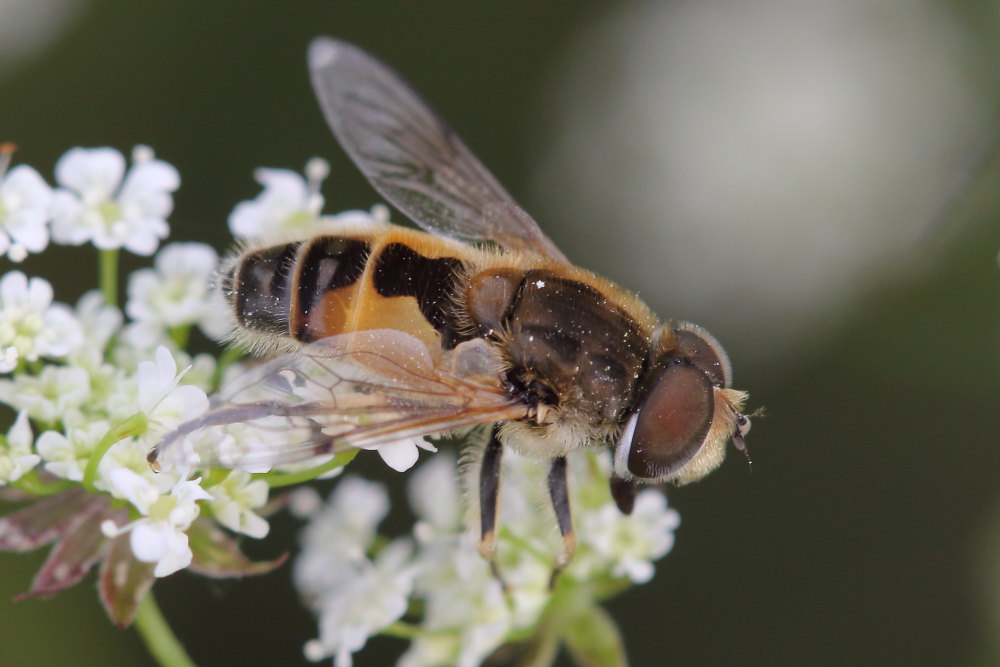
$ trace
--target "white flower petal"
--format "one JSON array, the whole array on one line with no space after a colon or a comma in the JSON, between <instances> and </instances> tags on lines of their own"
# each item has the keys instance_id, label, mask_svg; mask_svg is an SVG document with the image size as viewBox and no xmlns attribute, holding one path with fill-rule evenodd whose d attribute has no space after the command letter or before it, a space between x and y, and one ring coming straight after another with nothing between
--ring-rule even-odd
<instances>
[{"instance_id":1,"label":"white flower petal","mask_svg":"<svg viewBox=\"0 0 1000 667\"><path fill-rule=\"evenodd\" d=\"M187 535L162 522L139 521L131 532L130 543L133 553L139 561L155 563L154 576L165 577L190 565L193 555L190 549Z\"/></svg>"},{"instance_id":2,"label":"white flower petal","mask_svg":"<svg viewBox=\"0 0 1000 667\"><path fill-rule=\"evenodd\" d=\"M39 277L32 277L28 282L27 296L28 300L32 305L40 310L46 308L51 304L54 293L51 284L47 281Z\"/></svg>"},{"instance_id":3,"label":"white flower petal","mask_svg":"<svg viewBox=\"0 0 1000 667\"><path fill-rule=\"evenodd\" d=\"M81 297L76 306L76 318L83 331L84 339L89 347L99 350L103 349L114 334L120 329L123 319L121 312L113 306L107 304L102 293L97 290L92 290Z\"/></svg>"},{"instance_id":4,"label":"white flower petal","mask_svg":"<svg viewBox=\"0 0 1000 667\"><path fill-rule=\"evenodd\" d=\"M187 243L173 243L165 247L157 256L155 263L157 271L166 276L183 275L194 275L210 277L214 274L218 264L218 254L212 247L202 243L189 242Z\"/></svg>"},{"instance_id":5,"label":"white flower petal","mask_svg":"<svg viewBox=\"0 0 1000 667\"><path fill-rule=\"evenodd\" d=\"M136 375L139 389L139 401L141 409L147 412L151 410L159 400L177 384L176 370L176 363L173 357L165 346L159 346L155 353L155 361L144 361L139 364Z\"/></svg>"},{"instance_id":6,"label":"white flower petal","mask_svg":"<svg viewBox=\"0 0 1000 667\"><path fill-rule=\"evenodd\" d=\"M206 412L209 406L209 400L205 392L201 388L191 385L182 385L174 388L160 399L153 409L148 412L150 418L162 427L172 428L183 422L188 421Z\"/></svg>"},{"instance_id":7,"label":"white flower petal","mask_svg":"<svg viewBox=\"0 0 1000 667\"><path fill-rule=\"evenodd\" d=\"M49 430L40 434L36 446L38 453L47 461L53 461L64 457L65 453L72 453L73 448L68 438L63 434L56 431Z\"/></svg>"},{"instance_id":8,"label":"white flower petal","mask_svg":"<svg viewBox=\"0 0 1000 667\"><path fill-rule=\"evenodd\" d=\"M108 490L113 496L127 500L143 514L148 514L152 506L160 497L160 492L152 482L129 468L119 467L106 472L105 478L109 485Z\"/></svg>"},{"instance_id":9,"label":"white flower petal","mask_svg":"<svg viewBox=\"0 0 1000 667\"><path fill-rule=\"evenodd\" d=\"M23 410L18 413L14 423L7 434L8 444L11 448L26 453L30 451L34 441L27 413Z\"/></svg>"},{"instance_id":10,"label":"white flower petal","mask_svg":"<svg viewBox=\"0 0 1000 667\"><path fill-rule=\"evenodd\" d=\"M177 502L187 505L192 505L199 500L209 500L213 497L208 491L201 486L201 477L197 479L179 482L172 490L172 495L177 498Z\"/></svg>"},{"instance_id":11,"label":"white flower petal","mask_svg":"<svg viewBox=\"0 0 1000 667\"><path fill-rule=\"evenodd\" d=\"M180 176L177 170L171 165L161 160L153 160L134 164L126 176L119 198L123 203L129 201L144 200L151 196L156 196L176 191L180 185ZM157 216L164 217L170 213L170 207L164 208L161 203L153 207Z\"/></svg>"},{"instance_id":12,"label":"white flower petal","mask_svg":"<svg viewBox=\"0 0 1000 667\"><path fill-rule=\"evenodd\" d=\"M47 211L31 210L20 210L9 214L4 225L13 240L29 251L35 253L43 251L48 246L49 236L46 224L48 220Z\"/></svg>"},{"instance_id":13,"label":"white flower petal","mask_svg":"<svg viewBox=\"0 0 1000 667\"><path fill-rule=\"evenodd\" d=\"M27 296L27 287L28 281L26 275L19 271L12 271L4 275L0 281L0 301L5 305L16 303L20 303L26 300Z\"/></svg>"},{"instance_id":14,"label":"white flower petal","mask_svg":"<svg viewBox=\"0 0 1000 667\"><path fill-rule=\"evenodd\" d=\"M302 176L290 170L276 169L257 169L255 177L264 189L254 200L242 202L235 207L229 218L230 231L238 238L252 238L303 227L313 224L323 203L322 197L312 191Z\"/></svg>"},{"instance_id":15,"label":"white flower petal","mask_svg":"<svg viewBox=\"0 0 1000 667\"><path fill-rule=\"evenodd\" d=\"M62 244L79 245L85 242L91 237L92 231L83 219L85 208L77 196L67 190L59 190L54 193L51 212L52 220L51 235L54 242Z\"/></svg>"},{"instance_id":16,"label":"white flower petal","mask_svg":"<svg viewBox=\"0 0 1000 667\"><path fill-rule=\"evenodd\" d=\"M385 444L377 447L377 451L380 456L387 465L394 470L401 472L408 470L415 464L419 456L418 447L413 438L392 443Z\"/></svg>"},{"instance_id":17,"label":"white flower petal","mask_svg":"<svg viewBox=\"0 0 1000 667\"><path fill-rule=\"evenodd\" d=\"M132 221L132 224L128 227L121 244L127 250L141 256L151 256L156 250L160 241L169 235L169 225L161 218L144 218Z\"/></svg>"},{"instance_id":18,"label":"white flower petal","mask_svg":"<svg viewBox=\"0 0 1000 667\"><path fill-rule=\"evenodd\" d=\"M125 169L125 159L119 151L108 147L92 149L78 148L71 149L60 158L55 167L56 180L60 185L74 191L82 197L85 202L97 202L111 198L121 182Z\"/></svg>"},{"instance_id":19,"label":"white flower petal","mask_svg":"<svg viewBox=\"0 0 1000 667\"><path fill-rule=\"evenodd\" d=\"M0 199L4 204L4 209L19 208L24 208L44 210L50 206L53 191L36 170L27 165L18 165L8 172L0 184Z\"/></svg>"},{"instance_id":20,"label":"white flower petal","mask_svg":"<svg viewBox=\"0 0 1000 667\"><path fill-rule=\"evenodd\" d=\"M39 332L37 343L39 354L46 356L64 356L76 349L82 344L84 339L83 332L73 312L67 307L61 304L56 304L46 310L43 317L45 328Z\"/></svg>"}]
</instances>

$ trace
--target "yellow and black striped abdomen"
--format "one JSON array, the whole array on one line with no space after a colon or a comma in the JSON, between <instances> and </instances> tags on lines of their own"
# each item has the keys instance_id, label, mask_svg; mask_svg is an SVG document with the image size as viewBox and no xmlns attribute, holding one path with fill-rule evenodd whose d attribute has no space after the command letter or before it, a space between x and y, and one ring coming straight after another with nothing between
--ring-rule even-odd
<instances>
[{"instance_id":1,"label":"yellow and black striped abdomen","mask_svg":"<svg viewBox=\"0 0 1000 667\"><path fill-rule=\"evenodd\" d=\"M384 328L403 330L430 345L454 346L460 339L453 309L456 278L465 266L456 248L424 233L388 226L383 230L356 235L317 235L309 239L246 251L239 259L229 278L227 291L239 326L272 337L288 337L304 343L347 332Z\"/></svg>"}]
</instances>

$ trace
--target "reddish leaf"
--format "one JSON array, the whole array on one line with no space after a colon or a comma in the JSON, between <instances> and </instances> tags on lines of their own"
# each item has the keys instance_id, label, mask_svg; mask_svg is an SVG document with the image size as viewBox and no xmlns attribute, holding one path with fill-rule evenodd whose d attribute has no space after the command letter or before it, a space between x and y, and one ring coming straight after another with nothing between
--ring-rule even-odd
<instances>
[{"instance_id":1,"label":"reddish leaf","mask_svg":"<svg viewBox=\"0 0 1000 667\"><path fill-rule=\"evenodd\" d=\"M103 557L108 545L108 539L101 533L100 524L104 519L109 517L109 504L104 498L96 497L93 502L88 503L67 528L65 536L60 539L50 552L44 564L37 574L29 591L17 597L18 600L34 597L48 597L79 582L95 564ZM119 520L125 520L127 516L123 511Z\"/></svg>"},{"instance_id":2,"label":"reddish leaf","mask_svg":"<svg viewBox=\"0 0 1000 667\"><path fill-rule=\"evenodd\" d=\"M21 552L29 551L59 539L68 531L78 515L85 510L96 499L81 488L75 488L58 494L41 498L28 506L9 515L0 518L0 550Z\"/></svg>"},{"instance_id":3,"label":"reddish leaf","mask_svg":"<svg viewBox=\"0 0 1000 667\"><path fill-rule=\"evenodd\" d=\"M215 524L205 519L197 519L188 531L189 543L193 553L193 561L189 569L204 576L219 578L238 577L265 574L279 567L288 558L287 553L272 561L252 561L240 551L238 542Z\"/></svg>"},{"instance_id":4,"label":"reddish leaf","mask_svg":"<svg viewBox=\"0 0 1000 667\"><path fill-rule=\"evenodd\" d=\"M5 486L0 488L0 500L8 502L24 502L35 499L37 497L13 487Z\"/></svg>"},{"instance_id":5,"label":"reddish leaf","mask_svg":"<svg viewBox=\"0 0 1000 667\"><path fill-rule=\"evenodd\" d=\"M112 540L109 551L101 567L99 583L99 593L101 601L109 617L118 627L125 628L131 624L137 611L139 604L151 587L155 579L153 575L154 564L141 562L134 558L131 549L128 535L122 535Z\"/></svg>"}]
</instances>

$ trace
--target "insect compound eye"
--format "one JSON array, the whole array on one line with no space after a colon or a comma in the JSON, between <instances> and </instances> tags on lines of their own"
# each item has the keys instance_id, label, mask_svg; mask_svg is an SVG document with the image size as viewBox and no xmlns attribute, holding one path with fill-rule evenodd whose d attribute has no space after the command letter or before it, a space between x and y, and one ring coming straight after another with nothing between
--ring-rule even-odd
<instances>
[{"instance_id":1,"label":"insect compound eye","mask_svg":"<svg viewBox=\"0 0 1000 667\"><path fill-rule=\"evenodd\" d=\"M695 366L684 363L669 363L655 377L637 411L629 419L616 446L616 468L637 477L649 479L662 479L677 471L695 456L704 443L711 427L714 411L714 391L711 377Z\"/></svg>"},{"instance_id":2,"label":"insect compound eye","mask_svg":"<svg viewBox=\"0 0 1000 667\"><path fill-rule=\"evenodd\" d=\"M708 375L713 383L720 387L729 387L732 379L732 372L730 362L727 355L721 345L714 336L700 326L686 322L680 322L674 332L675 339L685 355L690 358L692 363Z\"/></svg>"}]
</instances>

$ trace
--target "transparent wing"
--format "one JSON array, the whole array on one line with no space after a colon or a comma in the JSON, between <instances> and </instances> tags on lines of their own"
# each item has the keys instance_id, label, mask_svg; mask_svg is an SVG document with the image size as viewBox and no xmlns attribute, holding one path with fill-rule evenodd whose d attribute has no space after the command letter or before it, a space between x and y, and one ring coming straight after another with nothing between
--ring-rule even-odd
<instances>
[{"instance_id":1,"label":"transparent wing","mask_svg":"<svg viewBox=\"0 0 1000 667\"><path fill-rule=\"evenodd\" d=\"M309 62L313 85L327 121L343 148L378 192L427 231L467 242L491 240L510 250L529 250L563 262L567 259L454 133L404 81L385 65L355 46L329 38L318 38L310 45Z\"/></svg>"},{"instance_id":2,"label":"transparent wing","mask_svg":"<svg viewBox=\"0 0 1000 667\"><path fill-rule=\"evenodd\" d=\"M153 465L165 463L191 469L219 466L261 472L277 466L301 462L356 448L371 448L491 422L524 418L527 407L509 398L499 380L500 360L493 348L480 338L466 342L447 352L432 351L415 337L400 331L384 329L355 332L322 339L297 352L279 357L247 372L217 395L209 412L169 433L148 455Z\"/></svg>"}]
</instances>

